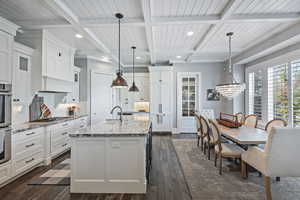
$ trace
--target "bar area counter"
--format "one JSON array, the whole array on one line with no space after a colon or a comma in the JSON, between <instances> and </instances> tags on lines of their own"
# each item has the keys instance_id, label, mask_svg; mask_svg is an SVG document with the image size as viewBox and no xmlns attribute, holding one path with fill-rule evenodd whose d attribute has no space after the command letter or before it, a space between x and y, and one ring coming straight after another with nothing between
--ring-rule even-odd
<instances>
[{"instance_id":1,"label":"bar area counter","mask_svg":"<svg viewBox=\"0 0 300 200\"><path fill-rule=\"evenodd\" d=\"M104 121L77 132L70 134L71 142L71 193L146 193L147 183L151 162L151 154L152 138L151 122L148 120L125 119L124 121L116 120L110 120Z\"/></svg>"}]
</instances>

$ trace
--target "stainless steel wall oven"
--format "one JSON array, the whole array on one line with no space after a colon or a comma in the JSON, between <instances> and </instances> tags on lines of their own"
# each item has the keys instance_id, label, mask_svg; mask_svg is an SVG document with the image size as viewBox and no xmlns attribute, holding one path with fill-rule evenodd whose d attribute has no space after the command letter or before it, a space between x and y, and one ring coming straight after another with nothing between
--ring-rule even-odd
<instances>
[{"instance_id":1,"label":"stainless steel wall oven","mask_svg":"<svg viewBox=\"0 0 300 200\"><path fill-rule=\"evenodd\" d=\"M0 84L0 128L7 127L11 125L11 105L12 101L11 92L11 85L7 84Z\"/></svg>"}]
</instances>

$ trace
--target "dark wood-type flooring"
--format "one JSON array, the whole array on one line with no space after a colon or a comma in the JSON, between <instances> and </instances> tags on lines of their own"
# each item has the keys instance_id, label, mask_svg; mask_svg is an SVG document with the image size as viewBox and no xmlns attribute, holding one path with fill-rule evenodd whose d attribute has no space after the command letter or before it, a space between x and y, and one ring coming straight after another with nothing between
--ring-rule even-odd
<instances>
[{"instance_id":1,"label":"dark wood-type flooring","mask_svg":"<svg viewBox=\"0 0 300 200\"><path fill-rule=\"evenodd\" d=\"M69 153L65 154L55 160L50 167L40 167L25 175L19 178L13 182L0 189L0 200L71 200L112 200L116 199L121 200L141 200L145 199L150 200L187 200L191 199L191 196L181 168L174 148L171 139L172 136L153 136L153 155L152 168L150 176L150 184L148 184L147 192L145 195L137 194L70 194L69 191L70 190L69 186L38 185L28 185L29 181L34 178L39 176L49 169L70 156ZM194 137L195 136L184 135L175 137Z\"/></svg>"}]
</instances>

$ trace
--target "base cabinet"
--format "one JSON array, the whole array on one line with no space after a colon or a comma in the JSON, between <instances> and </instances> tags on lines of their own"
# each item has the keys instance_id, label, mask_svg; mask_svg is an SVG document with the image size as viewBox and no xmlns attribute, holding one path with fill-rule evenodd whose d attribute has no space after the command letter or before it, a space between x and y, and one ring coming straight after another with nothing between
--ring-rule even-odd
<instances>
[{"instance_id":1,"label":"base cabinet","mask_svg":"<svg viewBox=\"0 0 300 200\"><path fill-rule=\"evenodd\" d=\"M146 193L147 180L146 179L146 137L108 137L100 138L90 137L88 138L71 138L72 151L71 158L71 193Z\"/></svg>"},{"instance_id":2,"label":"base cabinet","mask_svg":"<svg viewBox=\"0 0 300 200\"><path fill-rule=\"evenodd\" d=\"M9 163L2 164L0 168L0 185L7 181L11 178L11 162L7 162Z\"/></svg>"}]
</instances>

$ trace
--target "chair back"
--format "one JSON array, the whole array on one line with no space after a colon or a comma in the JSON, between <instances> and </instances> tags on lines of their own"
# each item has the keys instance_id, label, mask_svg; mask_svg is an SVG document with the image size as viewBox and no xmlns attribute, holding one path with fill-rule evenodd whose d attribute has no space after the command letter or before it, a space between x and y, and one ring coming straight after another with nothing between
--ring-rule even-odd
<instances>
[{"instance_id":1,"label":"chair back","mask_svg":"<svg viewBox=\"0 0 300 200\"><path fill-rule=\"evenodd\" d=\"M265 129L267 132L268 133L270 133L273 126L274 127L283 127L287 126L287 122L285 120L281 119L274 119L270 121L266 124Z\"/></svg>"},{"instance_id":2,"label":"chair back","mask_svg":"<svg viewBox=\"0 0 300 200\"><path fill-rule=\"evenodd\" d=\"M201 126L202 136L207 136L209 133L209 124L207 120L204 116L200 115L200 120Z\"/></svg>"},{"instance_id":3,"label":"chair back","mask_svg":"<svg viewBox=\"0 0 300 200\"><path fill-rule=\"evenodd\" d=\"M211 134L213 141L214 144L217 145L218 145L219 150L222 151L221 140L221 135L218 127L215 121L210 119L209 119Z\"/></svg>"},{"instance_id":4,"label":"chair back","mask_svg":"<svg viewBox=\"0 0 300 200\"><path fill-rule=\"evenodd\" d=\"M268 176L287 177L300 177L300 161L299 157L300 137L300 128L278 127L273 127L269 135L268 134L268 139L265 147L265 151L267 159L266 171Z\"/></svg>"},{"instance_id":5,"label":"chair back","mask_svg":"<svg viewBox=\"0 0 300 200\"><path fill-rule=\"evenodd\" d=\"M215 119L215 117L214 110L212 109L203 109L199 111L199 114L203 116L207 119Z\"/></svg>"},{"instance_id":6,"label":"chair back","mask_svg":"<svg viewBox=\"0 0 300 200\"><path fill-rule=\"evenodd\" d=\"M244 124L244 114L240 112L235 114L237 117L238 121L240 124Z\"/></svg>"},{"instance_id":7,"label":"chair back","mask_svg":"<svg viewBox=\"0 0 300 200\"><path fill-rule=\"evenodd\" d=\"M246 116L244 121L244 125L248 127L256 128L257 124L257 116L255 114L251 114L251 115Z\"/></svg>"},{"instance_id":8,"label":"chair back","mask_svg":"<svg viewBox=\"0 0 300 200\"><path fill-rule=\"evenodd\" d=\"M196 122L196 126L197 134L200 135L201 135L201 130L202 132L201 127L201 125L200 116L195 113L194 115Z\"/></svg>"}]
</instances>

